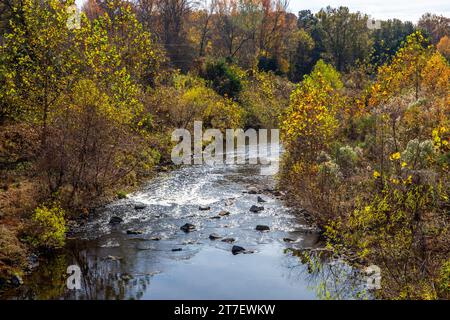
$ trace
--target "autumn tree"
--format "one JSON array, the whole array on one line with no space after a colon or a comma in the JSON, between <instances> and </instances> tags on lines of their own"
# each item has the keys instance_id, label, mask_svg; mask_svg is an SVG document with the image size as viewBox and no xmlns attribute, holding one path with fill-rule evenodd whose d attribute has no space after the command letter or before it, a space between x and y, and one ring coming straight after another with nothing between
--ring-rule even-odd
<instances>
[{"instance_id":1,"label":"autumn tree","mask_svg":"<svg viewBox=\"0 0 450 320\"><path fill-rule=\"evenodd\" d=\"M414 25L410 22L403 22L397 19L392 19L394 20L381 21L381 28L374 30L371 36L374 42L371 60L372 63L379 66L385 63L389 59L394 56L397 51L402 45L406 38L415 31Z\"/></svg>"},{"instance_id":2,"label":"autumn tree","mask_svg":"<svg viewBox=\"0 0 450 320\"><path fill-rule=\"evenodd\" d=\"M449 62L450 60L450 38L449 36L446 36L442 37L437 45L437 49Z\"/></svg>"},{"instance_id":3,"label":"autumn tree","mask_svg":"<svg viewBox=\"0 0 450 320\"><path fill-rule=\"evenodd\" d=\"M318 12L316 16L318 20L318 25L321 36L324 51L322 55L326 60L332 62L339 72L346 70L357 61L363 61L369 54L371 43L367 26L367 16L360 13L350 13L348 8L344 7L334 8L328 7Z\"/></svg>"},{"instance_id":4,"label":"autumn tree","mask_svg":"<svg viewBox=\"0 0 450 320\"><path fill-rule=\"evenodd\" d=\"M442 37L446 36L450 36L450 19L442 15L438 15L429 13L425 13L420 19L418 23L418 27L428 36L430 37L433 44L437 44Z\"/></svg>"},{"instance_id":5,"label":"autumn tree","mask_svg":"<svg viewBox=\"0 0 450 320\"><path fill-rule=\"evenodd\" d=\"M44 146L47 136L47 128L49 121L49 115L56 102L79 74L76 55L70 43L70 38L74 35L67 25L69 14L65 5L61 5L59 1L53 0L46 1L42 4L29 0L22 1L22 22L13 21L12 32L5 36L5 43L0 49L2 64L0 78L5 85L0 88L0 95L3 101L2 116L12 118L25 118L38 124L42 127L41 141Z\"/></svg>"}]
</instances>

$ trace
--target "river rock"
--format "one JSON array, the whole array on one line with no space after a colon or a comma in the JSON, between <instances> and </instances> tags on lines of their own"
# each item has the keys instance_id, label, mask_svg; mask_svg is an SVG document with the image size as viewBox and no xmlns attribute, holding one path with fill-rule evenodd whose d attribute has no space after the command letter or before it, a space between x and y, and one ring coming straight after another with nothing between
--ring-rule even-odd
<instances>
[{"instance_id":1,"label":"river rock","mask_svg":"<svg viewBox=\"0 0 450 320\"><path fill-rule=\"evenodd\" d=\"M182 248L176 248L172 249L172 252L178 252L182 251Z\"/></svg>"},{"instance_id":2,"label":"river rock","mask_svg":"<svg viewBox=\"0 0 450 320\"><path fill-rule=\"evenodd\" d=\"M238 246L236 246L236 245L232 247L232 254L234 255L238 255L236 254L242 253L246 251L245 248Z\"/></svg>"},{"instance_id":3,"label":"river rock","mask_svg":"<svg viewBox=\"0 0 450 320\"><path fill-rule=\"evenodd\" d=\"M221 240L222 242L231 243L235 242L235 239L233 238L226 238Z\"/></svg>"},{"instance_id":4,"label":"river rock","mask_svg":"<svg viewBox=\"0 0 450 320\"><path fill-rule=\"evenodd\" d=\"M225 206L232 206L234 204L235 198L230 198L225 201Z\"/></svg>"},{"instance_id":5,"label":"river rock","mask_svg":"<svg viewBox=\"0 0 450 320\"><path fill-rule=\"evenodd\" d=\"M152 237L148 240L156 241L160 241L161 239L161 237Z\"/></svg>"},{"instance_id":6,"label":"river rock","mask_svg":"<svg viewBox=\"0 0 450 320\"><path fill-rule=\"evenodd\" d=\"M258 196L257 198L257 202L259 203L263 203L266 202L262 197Z\"/></svg>"},{"instance_id":7,"label":"river rock","mask_svg":"<svg viewBox=\"0 0 450 320\"><path fill-rule=\"evenodd\" d=\"M221 216L214 216L210 217L210 219L215 220L221 219Z\"/></svg>"},{"instance_id":8,"label":"river rock","mask_svg":"<svg viewBox=\"0 0 450 320\"><path fill-rule=\"evenodd\" d=\"M222 238L221 236L216 233L212 233L214 234L210 234L209 237L210 240L216 240Z\"/></svg>"},{"instance_id":9,"label":"river rock","mask_svg":"<svg viewBox=\"0 0 450 320\"><path fill-rule=\"evenodd\" d=\"M292 243L290 242L294 242L296 241L290 238L283 238L283 241L285 242Z\"/></svg>"},{"instance_id":10,"label":"river rock","mask_svg":"<svg viewBox=\"0 0 450 320\"><path fill-rule=\"evenodd\" d=\"M247 191L248 194L258 194L261 192L255 187L249 187Z\"/></svg>"},{"instance_id":11,"label":"river rock","mask_svg":"<svg viewBox=\"0 0 450 320\"><path fill-rule=\"evenodd\" d=\"M143 231L139 230L128 230L125 232L129 235L139 235L143 233Z\"/></svg>"},{"instance_id":12,"label":"river rock","mask_svg":"<svg viewBox=\"0 0 450 320\"><path fill-rule=\"evenodd\" d=\"M141 203L137 203L137 205L136 203L134 207L135 209L136 210L142 210L146 208L147 207L146 204Z\"/></svg>"},{"instance_id":13,"label":"river rock","mask_svg":"<svg viewBox=\"0 0 450 320\"><path fill-rule=\"evenodd\" d=\"M271 228L265 225L257 225L255 229L258 231L269 231L270 229Z\"/></svg>"},{"instance_id":14,"label":"river rock","mask_svg":"<svg viewBox=\"0 0 450 320\"><path fill-rule=\"evenodd\" d=\"M179 228L183 231L187 233L195 230L197 228L194 225L187 223L186 224Z\"/></svg>"},{"instance_id":15,"label":"river rock","mask_svg":"<svg viewBox=\"0 0 450 320\"><path fill-rule=\"evenodd\" d=\"M112 224L119 224L124 221L123 220L123 219L119 217L115 216L114 216L110 219L109 223Z\"/></svg>"},{"instance_id":16,"label":"river rock","mask_svg":"<svg viewBox=\"0 0 450 320\"><path fill-rule=\"evenodd\" d=\"M257 213L264 210L264 207L262 206L258 206L254 205L250 208L250 212Z\"/></svg>"},{"instance_id":17,"label":"river rock","mask_svg":"<svg viewBox=\"0 0 450 320\"><path fill-rule=\"evenodd\" d=\"M222 211L217 215L221 216L221 217L230 215L230 212L226 211Z\"/></svg>"},{"instance_id":18,"label":"river rock","mask_svg":"<svg viewBox=\"0 0 450 320\"><path fill-rule=\"evenodd\" d=\"M207 211L211 209L211 207L209 206L199 206L199 210L202 211Z\"/></svg>"}]
</instances>

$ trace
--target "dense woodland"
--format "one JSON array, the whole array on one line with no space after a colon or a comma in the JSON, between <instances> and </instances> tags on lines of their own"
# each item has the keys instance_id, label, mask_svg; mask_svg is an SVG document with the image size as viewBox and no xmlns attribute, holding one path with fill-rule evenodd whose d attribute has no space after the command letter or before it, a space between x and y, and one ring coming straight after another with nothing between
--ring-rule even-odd
<instances>
[{"instance_id":1,"label":"dense woodland","mask_svg":"<svg viewBox=\"0 0 450 320\"><path fill-rule=\"evenodd\" d=\"M90 0L83 6L80 28L70 28L67 23L72 17L68 8L75 1L41 0L3 0L0 4L0 272L4 279L25 269L28 253L37 251L44 252L63 246L71 220L88 217L91 209L115 197L120 197L170 165L171 133L175 128L191 128L195 119L212 128L280 128L285 151L279 178L290 205L303 211L321 229L328 246L355 265L376 264L385 270L382 290L375 293L380 298L407 299L450 299L450 211L449 193L450 35L449 18L426 13L417 24L396 20L382 21L380 29L368 29L368 16L344 7L294 13L289 11L287 0L220 0L204 1L182 0Z\"/></svg>"}]
</instances>

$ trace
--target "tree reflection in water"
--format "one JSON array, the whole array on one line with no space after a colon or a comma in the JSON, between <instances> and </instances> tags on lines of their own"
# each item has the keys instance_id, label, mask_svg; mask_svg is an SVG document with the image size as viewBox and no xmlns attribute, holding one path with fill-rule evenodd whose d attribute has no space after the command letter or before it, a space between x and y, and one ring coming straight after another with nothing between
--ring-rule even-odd
<instances>
[{"instance_id":1,"label":"tree reflection in water","mask_svg":"<svg viewBox=\"0 0 450 320\"><path fill-rule=\"evenodd\" d=\"M71 244L65 251L46 258L40 265L26 280L26 284L17 289L5 293L4 298L19 299L45 300L54 299L79 299L84 300L93 299L108 300L131 299L141 299L144 293L149 285L152 274L136 274L130 275L124 271L126 264L132 262L115 259L101 258L94 254L90 254L81 241L76 244ZM68 290L66 282L69 275L66 273L68 265L78 265L82 271L81 284L81 290Z\"/></svg>"},{"instance_id":2,"label":"tree reflection in water","mask_svg":"<svg viewBox=\"0 0 450 320\"><path fill-rule=\"evenodd\" d=\"M289 270L288 277L298 279L305 279L308 283L308 287L316 292L317 299L338 300L361 299L370 299L371 295L366 288L366 283L365 278L362 272L352 267L344 261L337 257L333 257L332 252L324 249L299 249L289 248L284 251L289 256L298 258L302 264L294 263L288 263L287 270Z\"/></svg>"}]
</instances>

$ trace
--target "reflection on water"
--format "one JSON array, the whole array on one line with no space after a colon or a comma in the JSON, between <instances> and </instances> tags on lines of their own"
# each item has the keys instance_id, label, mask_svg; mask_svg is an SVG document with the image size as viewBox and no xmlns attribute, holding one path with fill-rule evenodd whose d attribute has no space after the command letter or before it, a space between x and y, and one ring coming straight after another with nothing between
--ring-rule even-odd
<instances>
[{"instance_id":1,"label":"reflection on water","mask_svg":"<svg viewBox=\"0 0 450 320\"><path fill-rule=\"evenodd\" d=\"M1 298L18 299L318 299L345 299L366 297L363 288L361 275L346 264L323 254L323 250L303 250L307 248L318 249L321 245L315 231L283 204L274 191L275 178L259 175L260 167L227 165L219 167L189 166L160 176L128 199L121 200L104 207L86 224L75 230L75 239L69 241L65 251L44 262L29 276L25 278L25 285L18 289L7 292ZM81 290L71 291L66 288L67 265L79 265L83 273ZM230 250L234 244L255 252L251 254L233 255ZM213 241L208 238L213 232L224 238L233 238L235 243ZM188 222L196 226L195 232L185 233L179 227ZM118 225L108 224L112 216L118 216L124 220ZM252 205L264 206L264 210L258 213L248 211ZM271 227L269 232L255 231L257 224ZM260 194L247 193L251 186L261 190ZM198 206L209 206L210 210L201 211ZM218 215L222 211L228 211L229 215ZM258 203L258 195L265 201ZM285 243L285 237L293 240ZM130 230L137 234L126 234Z\"/></svg>"},{"instance_id":2,"label":"reflection on water","mask_svg":"<svg viewBox=\"0 0 450 320\"><path fill-rule=\"evenodd\" d=\"M370 299L371 295L366 289L365 278L361 271L350 267L346 262L337 257L333 257L329 251L320 248L316 250L302 249L300 250L289 248L285 250L286 253L299 258L301 265L293 265L289 267L292 278L301 278L306 279L311 290L315 290L318 299L332 300L365 299Z\"/></svg>"}]
</instances>

